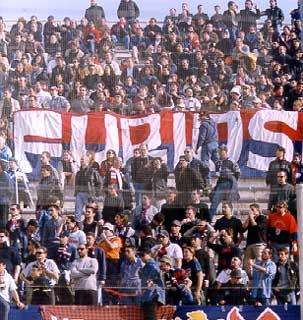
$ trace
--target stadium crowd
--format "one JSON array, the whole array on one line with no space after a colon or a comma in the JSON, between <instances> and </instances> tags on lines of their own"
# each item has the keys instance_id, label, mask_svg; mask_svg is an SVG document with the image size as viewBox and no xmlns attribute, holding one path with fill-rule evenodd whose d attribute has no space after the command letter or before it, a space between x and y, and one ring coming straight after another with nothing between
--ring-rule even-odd
<instances>
[{"instance_id":1,"label":"stadium crowd","mask_svg":"<svg viewBox=\"0 0 303 320\"><path fill-rule=\"evenodd\" d=\"M160 24L154 17L144 24L138 20L141 10L133 0L122 0L117 11L118 22L111 25L106 21L104 9L93 0L80 22L67 17L60 23L51 15L44 24L34 15L27 21L22 17L8 29L5 18L0 17L0 185L0 303L8 305L10 291L20 308L25 304L97 304L103 287L103 304L142 304L150 317L157 304L268 305L272 304L297 303L298 283L298 254L296 212L294 185L303 182L301 156L296 153L291 163L285 160L285 149L279 147L266 175L266 184L271 188L267 211L263 212L257 203L250 204L248 216L239 220L234 214L233 204L239 200L238 181L241 175L238 164L229 159L226 145L218 146L217 128L208 113L252 109L303 110L303 51L301 43L302 22L298 8L290 12L291 24L284 24L284 14L275 0L269 0L269 7L263 11L253 1L247 0L240 11L235 1L229 1L226 9L216 5L211 16L204 12L202 4L194 11L184 2L180 12L173 7ZM107 150L106 159L98 164L91 150L82 156L80 166L75 163L73 155L66 149L57 167L52 166L51 155L46 151L41 155L41 176L36 184L37 200L34 205L27 176L21 171L15 158L12 137L14 111L31 109L82 113L108 111L127 116L141 116L166 110L199 112L201 125L196 149L186 148L173 173L169 173L165 160L150 156L147 144L134 149L133 157L124 163L114 150ZM65 195L72 190L75 196L75 214L66 214L63 208ZM37 218L25 221L21 209L35 205ZM114 55L123 48L131 57L120 60ZM168 186L169 174L174 175L175 187ZM210 158L216 166L214 175L209 168ZM210 207L203 200L205 196L210 198ZM223 207L218 218L218 205ZM14 191L18 181L18 197Z\"/></svg>"}]
</instances>

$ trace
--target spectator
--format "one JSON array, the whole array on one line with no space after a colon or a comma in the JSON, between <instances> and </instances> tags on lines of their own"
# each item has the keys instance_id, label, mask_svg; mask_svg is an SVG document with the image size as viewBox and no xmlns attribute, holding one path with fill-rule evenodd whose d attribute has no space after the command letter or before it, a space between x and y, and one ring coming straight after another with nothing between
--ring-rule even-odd
<instances>
[{"instance_id":1,"label":"spectator","mask_svg":"<svg viewBox=\"0 0 303 320\"><path fill-rule=\"evenodd\" d=\"M21 268L21 258L20 254L17 249L8 245L8 232L4 229L0 229L0 257L5 263L7 270L7 271L14 279L16 283L17 283Z\"/></svg>"},{"instance_id":2,"label":"spectator","mask_svg":"<svg viewBox=\"0 0 303 320\"><path fill-rule=\"evenodd\" d=\"M8 173L4 172L5 168L3 164L4 163L0 161L0 222L1 220L0 225L3 227L5 227L7 223L8 219L8 215L9 207L14 191L14 187L11 179Z\"/></svg>"},{"instance_id":3,"label":"spectator","mask_svg":"<svg viewBox=\"0 0 303 320\"><path fill-rule=\"evenodd\" d=\"M260 17L261 11L257 8L257 4L256 3L253 9L253 1L249 0L245 0L245 8L244 10L240 10L239 15L239 25L240 29L246 33L249 31L251 26L255 27L256 29L257 25L257 21Z\"/></svg>"},{"instance_id":4,"label":"spectator","mask_svg":"<svg viewBox=\"0 0 303 320\"><path fill-rule=\"evenodd\" d=\"M266 246L267 240L267 217L261 213L260 207L257 203L250 204L250 209L248 217L243 224L243 228L247 233L246 248L244 254L244 259L243 264L246 271L248 270L248 264L250 259L257 260L261 260L261 254L263 250Z\"/></svg>"},{"instance_id":5,"label":"spectator","mask_svg":"<svg viewBox=\"0 0 303 320\"><path fill-rule=\"evenodd\" d=\"M284 19L284 15L282 11L277 5L277 0L269 0L270 8L266 9L265 11L261 13L261 16L266 15L268 20L269 19L272 23L273 28L278 31L281 26Z\"/></svg>"},{"instance_id":6,"label":"spectator","mask_svg":"<svg viewBox=\"0 0 303 320\"><path fill-rule=\"evenodd\" d=\"M240 200L239 199L238 187L237 182L240 175L240 170L238 164L229 159L227 155L227 148L224 144L219 148L219 152L220 160L216 164L216 171L218 174L218 179L215 187L211 195L211 201L210 214L212 220L219 204L223 200L229 203Z\"/></svg>"},{"instance_id":7,"label":"spectator","mask_svg":"<svg viewBox=\"0 0 303 320\"><path fill-rule=\"evenodd\" d=\"M176 268L180 268L181 266L183 256L181 247L177 244L175 243L171 243L169 238L169 234L166 230L162 230L158 235L158 239L160 243L159 245L155 246L151 249L153 258L159 258L156 260L159 260L165 255L169 256L172 260L172 266Z\"/></svg>"},{"instance_id":8,"label":"spectator","mask_svg":"<svg viewBox=\"0 0 303 320\"><path fill-rule=\"evenodd\" d=\"M275 211L269 214L268 218L267 227L267 235L268 241L273 249L275 260L277 260L277 250L282 247L286 247L288 250L292 249L293 253L296 253L298 249L297 246L297 224L295 219L287 209L288 209L287 203L284 201L279 201L275 207Z\"/></svg>"},{"instance_id":9,"label":"spectator","mask_svg":"<svg viewBox=\"0 0 303 320\"><path fill-rule=\"evenodd\" d=\"M85 113L89 112L93 105L93 101L88 97L87 93L87 89L85 86L81 86L80 89L78 97L71 101L71 110L72 112Z\"/></svg>"},{"instance_id":10,"label":"spectator","mask_svg":"<svg viewBox=\"0 0 303 320\"><path fill-rule=\"evenodd\" d=\"M133 160L131 167L132 178L135 191L136 191L135 195L136 199L136 204L139 205L141 200L141 194L144 189L145 191L145 186L147 182L146 179L146 170L150 167L152 158L148 153L148 146L146 145L141 145L140 148L140 157L135 157Z\"/></svg>"},{"instance_id":11,"label":"spectator","mask_svg":"<svg viewBox=\"0 0 303 320\"><path fill-rule=\"evenodd\" d=\"M115 185L110 185L107 187L102 214L103 220L110 223L114 223L115 218L114 220L116 214L122 213L124 208L124 202Z\"/></svg>"},{"instance_id":12,"label":"spectator","mask_svg":"<svg viewBox=\"0 0 303 320\"><path fill-rule=\"evenodd\" d=\"M272 284L275 277L276 271L277 269L275 263L271 259L271 251L269 248L265 248L262 252L262 260L251 264L252 282L252 286L253 288L251 294L252 297L256 306L266 305L270 305L270 300L272 293Z\"/></svg>"},{"instance_id":13,"label":"spectator","mask_svg":"<svg viewBox=\"0 0 303 320\"><path fill-rule=\"evenodd\" d=\"M291 169L290 164L285 158L285 149L282 147L278 147L276 151L276 159L272 161L269 165L269 168L267 172L266 179L266 184L270 186L271 188L278 183L277 178L277 172L281 170L286 172L287 176L287 182L291 182Z\"/></svg>"},{"instance_id":14,"label":"spectator","mask_svg":"<svg viewBox=\"0 0 303 320\"><path fill-rule=\"evenodd\" d=\"M140 272L144 265L141 259L136 256L136 247L129 245L125 247L125 257L122 261L121 266L121 287L126 288L125 292L129 294L139 294L141 286ZM129 297L123 298L123 304L136 304L140 301L138 295L133 297Z\"/></svg>"},{"instance_id":15,"label":"spectator","mask_svg":"<svg viewBox=\"0 0 303 320\"><path fill-rule=\"evenodd\" d=\"M210 118L208 112L203 112L205 113L200 113L200 122L201 122L199 130L199 136L196 148L196 153L201 146L201 160L204 165L208 167L210 158L215 164L219 160L218 153L218 135L216 125L214 121Z\"/></svg>"},{"instance_id":16,"label":"spectator","mask_svg":"<svg viewBox=\"0 0 303 320\"><path fill-rule=\"evenodd\" d=\"M15 282L12 277L6 270L6 263L4 260L0 259L0 272L2 276L2 283L4 283L3 290L0 291L0 300L1 310L0 315L2 320L8 320L9 318L10 305L11 299L13 299L19 309L23 309L25 306L20 300Z\"/></svg>"},{"instance_id":17,"label":"spectator","mask_svg":"<svg viewBox=\"0 0 303 320\"><path fill-rule=\"evenodd\" d=\"M121 0L121 1L118 8L117 13L118 18L121 19L122 17L126 19L127 23L131 24L134 21L139 17L140 13L140 11L135 1L131 0Z\"/></svg>"},{"instance_id":18,"label":"spectator","mask_svg":"<svg viewBox=\"0 0 303 320\"><path fill-rule=\"evenodd\" d=\"M217 231L225 230L231 234L232 234L233 238L233 242L237 245L239 245L243 239L243 231L244 233L243 226L241 220L233 216L232 209L231 205L226 202L222 202L222 211L223 217L219 219L215 222L214 229Z\"/></svg>"},{"instance_id":19,"label":"spectator","mask_svg":"<svg viewBox=\"0 0 303 320\"><path fill-rule=\"evenodd\" d=\"M81 159L81 166L79 171L77 172L75 180L75 191L76 199L75 210L75 214L76 220L80 222L83 209L87 202L90 197L94 198L99 196L101 184L100 179L98 172L89 166L89 159L87 155L83 155Z\"/></svg>"},{"instance_id":20,"label":"spectator","mask_svg":"<svg viewBox=\"0 0 303 320\"><path fill-rule=\"evenodd\" d=\"M148 249L144 249L140 254L142 262L145 264L140 273L141 285L143 289L141 298L144 317L145 320L156 320L156 308L157 304L165 304L165 295L164 286L163 282L161 278L160 272L155 262L151 257L151 253ZM156 298L154 298L154 293L156 293Z\"/></svg>"},{"instance_id":21,"label":"spectator","mask_svg":"<svg viewBox=\"0 0 303 320\"><path fill-rule=\"evenodd\" d=\"M215 244L214 242L217 236L213 235L212 235L207 244L208 247L213 250L218 254L218 273L223 270L227 268L231 265L231 261L232 257L239 257L240 255L240 251L238 247L234 245L231 234L225 230L222 230L219 234L219 239L221 243L219 244Z\"/></svg>"},{"instance_id":22,"label":"spectator","mask_svg":"<svg viewBox=\"0 0 303 320\"><path fill-rule=\"evenodd\" d=\"M71 269L71 278L75 284L75 305L97 305L97 281L98 261L94 258L88 257L88 249L84 244L80 244L77 249L79 256L72 264Z\"/></svg>"},{"instance_id":23,"label":"spectator","mask_svg":"<svg viewBox=\"0 0 303 320\"><path fill-rule=\"evenodd\" d=\"M274 288L273 291L278 303L279 304L283 304L288 303L292 305L296 305L296 289L298 285L299 274L297 266L294 262L289 260L289 252L287 248L281 247L278 252L279 259L277 263L277 271L274 279L272 284Z\"/></svg>"},{"instance_id":24,"label":"spectator","mask_svg":"<svg viewBox=\"0 0 303 320\"><path fill-rule=\"evenodd\" d=\"M178 192L177 203L184 207L189 203L190 199L190 195L193 190L201 189L203 181L201 175L196 170L191 168L187 159L184 155L179 156L179 161L174 171L176 184L176 188Z\"/></svg>"},{"instance_id":25,"label":"spectator","mask_svg":"<svg viewBox=\"0 0 303 320\"><path fill-rule=\"evenodd\" d=\"M274 185L271 189L271 191L269 197L268 210L272 210L279 201L286 201L288 205L289 208L295 208L294 202L296 197L295 191L293 186L289 183L287 183L287 173L284 171L278 171L277 174L277 179L278 183Z\"/></svg>"},{"instance_id":26,"label":"spectator","mask_svg":"<svg viewBox=\"0 0 303 320\"><path fill-rule=\"evenodd\" d=\"M245 284L241 283L242 275L241 276L241 271L237 269L234 270L230 272L230 279L221 289L221 299L219 302L220 305L236 305L234 304L241 305L246 305L249 300L249 293Z\"/></svg>"},{"instance_id":27,"label":"spectator","mask_svg":"<svg viewBox=\"0 0 303 320\"><path fill-rule=\"evenodd\" d=\"M32 295L32 304L39 304L41 303L46 304L55 305L54 286L58 280L60 272L56 264L53 260L47 258L47 249L44 247L40 247L36 252L36 261L29 263L22 271L21 275L21 279L25 282L26 286L27 294Z\"/></svg>"},{"instance_id":28,"label":"spectator","mask_svg":"<svg viewBox=\"0 0 303 320\"><path fill-rule=\"evenodd\" d=\"M133 226L135 230L139 230L140 226L150 223L155 215L158 211L156 207L152 205L151 196L148 194L142 194L142 196L141 205L135 207L134 214Z\"/></svg>"},{"instance_id":29,"label":"spectator","mask_svg":"<svg viewBox=\"0 0 303 320\"><path fill-rule=\"evenodd\" d=\"M127 23L127 21L124 17L120 17L119 20L119 22L113 25L111 29L111 34L112 40L114 44L122 43L124 45L125 49L129 50L130 42L130 37L129 33L130 33L129 27ZM128 1L131 2L133 1Z\"/></svg>"},{"instance_id":30,"label":"spectator","mask_svg":"<svg viewBox=\"0 0 303 320\"><path fill-rule=\"evenodd\" d=\"M43 227L42 232L41 244L47 248L49 252L53 249L53 248L59 241L59 236L62 231L63 225L63 221L61 217L60 216L60 208L54 205L53 205L48 208L48 210L51 216L51 219L47 221Z\"/></svg>"},{"instance_id":31,"label":"spectator","mask_svg":"<svg viewBox=\"0 0 303 320\"><path fill-rule=\"evenodd\" d=\"M69 244L75 248L82 244L86 244L86 237L84 232L80 229L79 224L75 219L75 217L73 216L67 216L66 221L67 233L68 231Z\"/></svg>"},{"instance_id":32,"label":"spectator","mask_svg":"<svg viewBox=\"0 0 303 320\"><path fill-rule=\"evenodd\" d=\"M120 269L119 262L122 245L121 239L114 234L114 226L109 223L105 223L102 228L102 234L101 232L99 247L104 250L106 255L107 271L107 285L112 286L116 286Z\"/></svg>"},{"instance_id":33,"label":"spectator","mask_svg":"<svg viewBox=\"0 0 303 320\"><path fill-rule=\"evenodd\" d=\"M105 17L104 9L100 6L97 5L97 1L95 0L91 0L90 3L91 4L89 8L85 10L85 17L89 22L91 21L98 27L102 18L106 18Z\"/></svg>"},{"instance_id":34,"label":"spectator","mask_svg":"<svg viewBox=\"0 0 303 320\"><path fill-rule=\"evenodd\" d=\"M160 268L166 292L166 303L173 305L179 305L181 301L183 305L193 304L193 297L191 291L191 286L192 282L188 277L186 271L182 269L178 270L173 268L171 258L167 256L163 256L160 261Z\"/></svg>"},{"instance_id":35,"label":"spectator","mask_svg":"<svg viewBox=\"0 0 303 320\"><path fill-rule=\"evenodd\" d=\"M192 287L191 288L193 295L195 304L204 304L204 298L202 295L203 275L202 271L201 266L197 259L194 257L195 251L193 248L189 247L184 247L183 250L183 254L184 256L182 264L182 269L188 271L189 277L192 283Z\"/></svg>"},{"instance_id":36,"label":"spectator","mask_svg":"<svg viewBox=\"0 0 303 320\"><path fill-rule=\"evenodd\" d=\"M58 197L62 202L63 200L63 195L60 186L59 180L55 178L52 174L52 167L49 165L42 165L41 168L41 179L37 188L37 207L40 208L46 207L50 204L49 201L50 196L54 196Z\"/></svg>"}]
</instances>

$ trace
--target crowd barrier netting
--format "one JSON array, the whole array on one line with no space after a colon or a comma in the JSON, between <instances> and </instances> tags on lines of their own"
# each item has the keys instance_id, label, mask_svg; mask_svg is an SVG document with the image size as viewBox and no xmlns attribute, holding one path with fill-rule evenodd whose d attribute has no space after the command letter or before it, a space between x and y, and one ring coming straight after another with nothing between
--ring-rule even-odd
<instances>
[{"instance_id":1,"label":"crowd barrier netting","mask_svg":"<svg viewBox=\"0 0 303 320\"><path fill-rule=\"evenodd\" d=\"M210 306L163 306L158 308L157 319L162 320L243 320L296 320L300 319L300 306L280 306L260 307L246 306L238 307L226 306L222 307ZM86 306L30 306L25 310L19 310L12 308L9 316L9 320L143 320L143 314L140 306L127 306L118 305L114 306L106 306L102 307Z\"/></svg>"}]
</instances>

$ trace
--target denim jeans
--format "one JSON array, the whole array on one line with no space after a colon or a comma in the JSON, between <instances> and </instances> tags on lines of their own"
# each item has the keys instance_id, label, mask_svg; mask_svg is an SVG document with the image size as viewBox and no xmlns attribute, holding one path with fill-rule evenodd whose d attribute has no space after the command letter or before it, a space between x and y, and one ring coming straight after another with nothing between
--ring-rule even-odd
<instances>
[{"instance_id":1,"label":"denim jeans","mask_svg":"<svg viewBox=\"0 0 303 320\"><path fill-rule=\"evenodd\" d=\"M86 192L78 192L76 196L75 211L75 217L76 221L80 222L81 221L81 217L83 213L83 209L85 205L86 205L89 198L89 194Z\"/></svg>"},{"instance_id":2,"label":"denim jeans","mask_svg":"<svg viewBox=\"0 0 303 320\"><path fill-rule=\"evenodd\" d=\"M217 141L215 141L202 145L201 152L201 161L205 166L209 167L209 162L210 158L215 164L219 159L218 152L218 145ZM208 178L210 178L209 176Z\"/></svg>"},{"instance_id":3,"label":"denim jeans","mask_svg":"<svg viewBox=\"0 0 303 320\"><path fill-rule=\"evenodd\" d=\"M10 309L10 304L4 299L0 296L0 319L3 320L8 320L8 317Z\"/></svg>"},{"instance_id":4,"label":"denim jeans","mask_svg":"<svg viewBox=\"0 0 303 320\"><path fill-rule=\"evenodd\" d=\"M141 199L142 193L144 190L144 184L142 183L133 183L133 184L135 191L135 196L136 206L141 205Z\"/></svg>"},{"instance_id":5,"label":"denim jeans","mask_svg":"<svg viewBox=\"0 0 303 320\"><path fill-rule=\"evenodd\" d=\"M130 44L130 37L131 36L127 35L123 37L119 37L115 35L112 35L111 37L113 42L115 45L119 43L123 44L127 50L129 50Z\"/></svg>"}]
</instances>

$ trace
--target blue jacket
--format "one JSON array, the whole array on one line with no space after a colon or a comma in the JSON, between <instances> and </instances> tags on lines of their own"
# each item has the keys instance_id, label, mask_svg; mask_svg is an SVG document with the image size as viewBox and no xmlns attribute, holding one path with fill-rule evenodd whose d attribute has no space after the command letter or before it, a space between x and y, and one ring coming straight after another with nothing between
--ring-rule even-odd
<instances>
[{"instance_id":1,"label":"blue jacket","mask_svg":"<svg viewBox=\"0 0 303 320\"><path fill-rule=\"evenodd\" d=\"M0 204L5 204L9 205L13 196L14 190L14 186L12 180L9 175L9 174L3 171L4 172L0 173Z\"/></svg>"},{"instance_id":2,"label":"blue jacket","mask_svg":"<svg viewBox=\"0 0 303 320\"><path fill-rule=\"evenodd\" d=\"M142 294L141 301L144 302L148 302L157 301L158 303L165 304L165 291L163 282L160 275L160 271L156 263L153 259L148 260L145 265L142 269L140 273L142 289ZM146 288L148 287L148 280L152 280L154 285L150 288Z\"/></svg>"},{"instance_id":3,"label":"blue jacket","mask_svg":"<svg viewBox=\"0 0 303 320\"><path fill-rule=\"evenodd\" d=\"M275 277L276 272L277 270L276 265L273 261L269 260L264 265L262 261L260 261L256 262L256 264L265 268L266 268L266 272L265 273L257 270L256 268L253 269L252 278L252 286L253 288L251 292L253 298L256 298L258 293L258 289L262 289L262 292L265 298L269 299L271 297L272 289L272 283Z\"/></svg>"},{"instance_id":4,"label":"blue jacket","mask_svg":"<svg viewBox=\"0 0 303 320\"><path fill-rule=\"evenodd\" d=\"M199 135L197 144L197 148L201 147L203 145L213 142L217 142L218 138L217 127L215 122L211 119L206 119L202 121L199 129Z\"/></svg>"}]
</instances>

